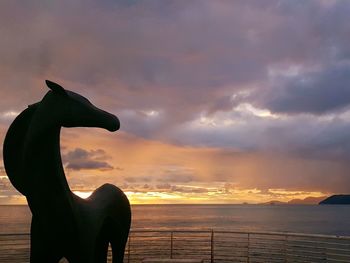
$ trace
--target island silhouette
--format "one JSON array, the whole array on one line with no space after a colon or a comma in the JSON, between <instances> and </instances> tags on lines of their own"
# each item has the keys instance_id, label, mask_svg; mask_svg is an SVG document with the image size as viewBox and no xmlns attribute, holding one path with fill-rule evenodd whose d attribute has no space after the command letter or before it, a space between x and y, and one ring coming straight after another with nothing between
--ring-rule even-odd
<instances>
[{"instance_id":1,"label":"island silhouette","mask_svg":"<svg viewBox=\"0 0 350 263\"><path fill-rule=\"evenodd\" d=\"M331 204L346 205L350 205L350 195L333 195L323 200L319 203L320 205Z\"/></svg>"}]
</instances>

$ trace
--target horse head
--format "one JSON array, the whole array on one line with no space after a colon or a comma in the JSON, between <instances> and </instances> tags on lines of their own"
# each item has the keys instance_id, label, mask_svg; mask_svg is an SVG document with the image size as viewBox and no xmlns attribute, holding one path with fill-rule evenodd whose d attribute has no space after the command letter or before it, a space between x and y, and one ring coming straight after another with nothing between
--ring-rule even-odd
<instances>
[{"instance_id":1,"label":"horse head","mask_svg":"<svg viewBox=\"0 0 350 263\"><path fill-rule=\"evenodd\" d=\"M3 147L3 157L5 169L10 180L17 190L27 196L29 180L27 168L23 165L27 150L41 149L39 143L48 144L43 138L47 138L45 132L52 131L57 135L58 142L55 146L59 145L59 131L61 127L92 127L103 128L113 132L120 128L120 124L117 117L96 107L81 95L65 89L59 85L50 81L45 81L50 90L41 101L31 105L15 118L6 135ZM34 140L39 136L39 141ZM32 156L32 152L27 155Z\"/></svg>"},{"instance_id":2,"label":"horse head","mask_svg":"<svg viewBox=\"0 0 350 263\"><path fill-rule=\"evenodd\" d=\"M46 80L46 84L52 90L45 97L41 103L43 103L46 98L52 106L52 104L58 105L53 110L51 106L51 114L56 114L55 118L57 121L59 126L66 127L95 127L102 128L106 129L110 131L117 131L120 127L120 122L116 116L98 108L92 104L89 100L82 96L74 92L65 89L56 83ZM51 102L55 101L56 104Z\"/></svg>"}]
</instances>

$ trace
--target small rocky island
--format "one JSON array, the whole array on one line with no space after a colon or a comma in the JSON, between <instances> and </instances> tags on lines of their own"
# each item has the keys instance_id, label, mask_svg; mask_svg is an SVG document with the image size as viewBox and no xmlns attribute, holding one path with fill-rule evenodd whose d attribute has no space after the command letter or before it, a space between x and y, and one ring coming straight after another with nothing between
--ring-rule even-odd
<instances>
[{"instance_id":1,"label":"small rocky island","mask_svg":"<svg viewBox=\"0 0 350 263\"><path fill-rule=\"evenodd\" d=\"M325 199L318 204L322 205L328 204L345 205L350 205L350 195L333 195Z\"/></svg>"}]
</instances>

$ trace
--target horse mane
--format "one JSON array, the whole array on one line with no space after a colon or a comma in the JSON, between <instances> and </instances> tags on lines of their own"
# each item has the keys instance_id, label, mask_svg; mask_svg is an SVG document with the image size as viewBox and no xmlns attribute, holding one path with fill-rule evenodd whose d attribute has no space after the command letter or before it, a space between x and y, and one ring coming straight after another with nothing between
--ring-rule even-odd
<instances>
[{"instance_id":1,"label":"horse mane","mask_svg":"<svg viewBox=\"0 0 350 263\"><path fill-rule=\"evenodd\" d=\"M26 195L26 188L27 183L24 183L27 179L23 170L22 165L23 158L23 154L27 132L31 121L34 114L37 108L38 104L31 105L17 116L9 128L4 141L3 148L3 156L4 166L9 179L15 188L24 195Z\"/></svg>"}]
</instances>

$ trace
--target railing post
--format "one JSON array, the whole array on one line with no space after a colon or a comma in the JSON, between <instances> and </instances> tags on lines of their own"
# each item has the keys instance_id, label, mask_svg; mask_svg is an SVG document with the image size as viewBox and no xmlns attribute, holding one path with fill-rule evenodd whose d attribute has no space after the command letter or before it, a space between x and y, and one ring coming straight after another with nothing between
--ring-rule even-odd
<instances>
[{"instance_id":1,"label":"railing post","mask_svg":"<svg viewBox=\"0 0 350 263\"><path fill-rule=\"evenodd\" d=\"M131 253L130 255L131 252L131 248L130 250L131 246L131 236L129 233L128 246L128 263L130 263L130 259Z\"/></svg>"},{"instance_id":2,"label":"railing post","mask_svg":"<svg viewBox=\"0 0 350 263\"><path fill-rule=\"evenodd\" d=\"M211 263L214 263L214 232L212 228L211 235Z\"/></svg>"},{"instance_id":3,"label":"railing post","mask_svg":"<svg viewBox=\"0 0 350 263\"><path fill-rule=\"evenodd\" d=\"M247 233L247 262L250 263L250 233Z\"/></svg>"},{"instance_id":4,"label":"railing post","mask_svg":"<svg viewBox=\"0 0 350 263\"><path fill-rule=\"evenodd\" d=\"M173 231L171 231L170 240L170 257L172 260L173 256Z\"/></svg>"},{"instance_id":5,"label":"railing post","mask_svg":"<svg viewBox=\"0 0 350 263\"><path fill-rule=\"evenodd\" d=\"M285 235L284 242L284 257L285 261L284 259L285 263L289 262L288 261L287 250L287 247L288 235Z\"/></svg>"}]
</instances>

